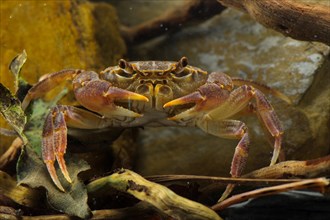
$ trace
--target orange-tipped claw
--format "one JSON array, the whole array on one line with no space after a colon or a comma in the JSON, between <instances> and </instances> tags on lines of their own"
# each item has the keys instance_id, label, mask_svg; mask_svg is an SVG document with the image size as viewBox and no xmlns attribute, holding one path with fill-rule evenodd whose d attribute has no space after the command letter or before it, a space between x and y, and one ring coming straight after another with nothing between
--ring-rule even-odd
<instances>
[{"instance_id":1,"label":"orange-tipped claw","mask_svg":"<svg viewBox=\"0 0 330 220\"><path fill-rule=\"evenodd\" d=\"M141 117L142 115L131 110L118 106L116 102L122 102L139 101L148 102L149 100L148 98L140 94L119 88L112 86L109 82L101 80L95 80L84 84L83 86L79 87L75 90L75 96L77 100L81 105L90 110L98 113L106 117L122 116L127 117Z\"/></svg>"},{"instance_id":2,"label":"orange-tipped claw","mask_svg":"<svg viewBox=\"0 0 330 220\"><path fill-rule=\"evenodd\" d=\"M65 191L59 180L57 175L56 172L54 165L54 161L44 161L46 165L46 166L51 178L54 183L58 188L59 189L63 192L65 192Z\"/></svg>"},{"instance_id":3,"label":"orange-tipped claw","mask_svg":"<svg viewBox=\"0 0 330 220\"><path fill-rule=\"evenodd\" d=\"M71 183L72 181L67 170L64 158L65 150L66 152L67 139L66 134L67 136L67 131L64 113L67 109L63 106L55 106L48 115L45 122L43 130L42 139L42 156L45 163L48 171L54 183L61 191L65 191L60 182L57 175L54 165L55 159L56 159L60 167L60 169L64 176L67 181Z\"/></svg>"},{"instance_id":4,"label":"orange-tipped claw","mask_svg":"<svg viewBox=\"0 0 330 220\"><path fill-rule=\"evenodd\" d=\"M199 111L201 106L200 104L207 99L198 91L192 93L182 97L176 99L166 103L163 106L163 108L175 106L180 105L189 104L193 103L197 105L193 107L172 117L168 118L168 120L178 120L186 118L194 117Z\"/></svg>"},{"instance_id":5,"label":"orange-tipped claw","mask_svg":"<svg viewBox=\"0 0 330 220\"><path fill-rule=\"evenodd\" d=\"M173 106L186 104L193 103L199 103L205 100L205 96L204 98L200 93L201 92L195 92L190 94L176 99L171 101L164 104L164 108Z\"/></svg>"},{"instance_id":6,"label":"orange-tipped claw","mask_svg":"<svg viewBox=\"0 0 330 220\"><path fill-rule=\"evenodd\" d=\"M65 162L63 155L64 154L57 154L56 157L58 163L61 171L62 171L62 173L66 180L70 183L72 183L72 181L69 175Z\"/></svg>"},{"instance_id":7,"label":"orange-tipped claw","mask_svg":"<svg viewBox=\"0 0 330 220\"><path fill-rule=\"evenodd\" d=\"M106 93L105 92L104 96L107 96L116 100L132 100L143 101L148 102L149 100L148 98L144 96L137 93L133 92L118 88L114 87L110 87Z\"/></svg>"},{"instance_id":8,"label":"orange-tipped claw","mask_svg":"<svg viewBox=\"0 0 330 220\"><path fill-rule=\"evenodd\" d=\"M118 88L114 87L110 87L106 93L105 92L104 97L111 99L109 100L124 101L129 101L133 100L140 101L148 102L149 100L148 98L144 96L137 93ZM109 117L114 116L122 116L131 117L138 118L136 117L141 117L144 115L135 112L131 110L124 108L120 106L114 105L109 111L105 106L104 111L106 112L98 111Z\"/></svg>"}]
</instances>

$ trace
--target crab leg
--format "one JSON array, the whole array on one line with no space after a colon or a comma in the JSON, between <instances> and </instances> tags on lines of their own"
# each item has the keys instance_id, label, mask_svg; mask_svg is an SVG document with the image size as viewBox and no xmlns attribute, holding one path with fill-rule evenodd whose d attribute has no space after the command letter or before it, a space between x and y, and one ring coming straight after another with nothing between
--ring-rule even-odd
<instances>
[{"instance_id":1,"label":"crab leg","mask_svg":"<svg viewBox=\"0 0 330 220\"><path fill-rule=\"evenodd\" d=\"M271 94L281 99L289 104L292 104L292 102L289 97L277 90L270 87L266 85L252 80L244 79L237 77L233 77L232 80L233 84L237 86L250 85L266 94Z\"/></svg>"},{"instance_id":2,"label":"crab leg","mask_svg":"<svg viewBox=\"0 0 330 220\"><path fill-rule=\"evenodd\" d=\"M238 177L241 175L242 171L245 166L248 154L249 146L249 137L246 126L243 122L236 120L222 120L218 121L209 119L204 119L197 122L198 127L199 127L207 133L220 137L224 138L233 139L241 139L236 147L231 166L230 174L234 177Z\"/></svg>"},{"instance_id":3,"label":"crab leg","mask_svg":"<svg viewBox=\"0 0 330 220\"><path fill-rule=\"evenodd\" d=\"M64 70L62 71L49 74L44 77L36 84L29 90L22 103L22 109L25 110L28 106L31 100L41 97L46 93L51 90L60 83L66 80L73 79L73 77L80 73L81 71L82 70L69 69L68 70Z\"/></svg>"},{"instance_id":4,"label":"crab leg","mask_svg":"<svg viewBox=\"0 0 330 220\"><path fill-rule=\"evenodd\" d=\"M231 168L230 173L232 177L240 177L246 165L247 160L248 156L249 146L250 141L246 125L242 122L237 120L221 120L219 121L208 118L204 118L204 119L197 122L198 127L199 127L207 133L220 137L224 138L233 139L240 139L240 140L236 147L231 164ZM228 184L226 189L219 200L220 202L227 197L233 189L235 185L233 184Z\"/></svg>"},{"instance_id":5,"label":"crab leg","mask_svg":"<svg viewBox=\"0 0 330 220\"><path fill-rule=\"evenodd\" d=\"M42 157L49 173L53 181L58 188L62 191L65 191L59 180L54 166L55 160L56 159L59 165L61 171L66 180L71 183L72 181L70 177L65 163L64 156L66 151L67 143L67 123L72 127L78 128L89 129L103 128L107 126L105 119L95 114L85 110L70 106L58 105L51 109L50 113L47 115L43 130L42 139Z\"/></svg>"},{"instance_id":6,"label":"crab leg","mask_svg":"<svg viewBox=\"0 0 330 220\"><path fill-rule=\"evenodd\" d=\"M267 129L268 131L275 139L273 155L270 165L275 164L279 155L281 145L283 130L280 124L280 122L272 107L266 98L263 93L251 86L244 85L244 86L239 87L232 92L226 102L216 108L212 110L204 116L217 120L226 118L230 117L234 115L246 107L249 103L253 97L256 101L256 112L261 121Z\"/></svg>"}]
</instances>

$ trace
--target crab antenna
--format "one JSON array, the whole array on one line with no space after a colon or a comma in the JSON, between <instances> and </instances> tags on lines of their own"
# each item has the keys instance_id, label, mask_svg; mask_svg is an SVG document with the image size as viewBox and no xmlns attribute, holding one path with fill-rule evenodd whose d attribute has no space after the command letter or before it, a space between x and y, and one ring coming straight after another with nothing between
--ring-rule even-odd
<instances>
[{"instance_id":1,"label":"crab antenna","mask_svg":"<svg viewBox=\"0 0 330 220\"><path fill-rule=\"evenodd\" d=\"M175 65L174 73L181 73L188 64L188 59L186 57L182 57Z\"/></svg>"},{"instance_id":2,"label":"crab antenna","mask_svg":"<svg viewBox=\"0 0 330 220\"><path fill-rule=\"evenodd\" d=\"M127 73L133 73L133 69L131 64L127 61L123 59L120 59L119 62L118 66L122 69Z\"/></svg>"}]
</instances>

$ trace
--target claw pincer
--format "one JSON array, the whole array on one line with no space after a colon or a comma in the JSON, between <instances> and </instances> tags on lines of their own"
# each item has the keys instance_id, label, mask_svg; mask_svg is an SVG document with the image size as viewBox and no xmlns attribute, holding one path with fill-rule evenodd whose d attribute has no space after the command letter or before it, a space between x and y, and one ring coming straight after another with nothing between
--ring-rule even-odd
<instances>
[{"instance_id":1,"label":"claw pincer","mask_svg":"<svg viewBox=\"0 0 330 220\"><path fill-rule=\"evenodd\" d=\"M141 117L142 115L133 111L124 108L115 104L116 101L125 100L134 100L148 102L148 98L140 94L112 86L108 81L102 80L98 78L98 74L90 71L80 75L81 76L77 76L73 82L75 95L77 101L85 107L92 111L97 112L107 117L121 116L132 117Z\"/></svg>"},{"instance_id":2,"label":"claw pincer","mask_svg":"<svg viewBox=\"0 0 330 220\"><path fill-rule=\"evenodd\" d=\"M43 130L42 139L42 156L45 163L52 179L58 188L64 191L64 189L61 184L59 180L54 166L55 157L65 178L68 182L72 182L65 164L64 155L66 151L67 143L67 129L65 120L66 108L63 106L55 106L50 112L46 118Z\"/></svg>"}]
</instances>

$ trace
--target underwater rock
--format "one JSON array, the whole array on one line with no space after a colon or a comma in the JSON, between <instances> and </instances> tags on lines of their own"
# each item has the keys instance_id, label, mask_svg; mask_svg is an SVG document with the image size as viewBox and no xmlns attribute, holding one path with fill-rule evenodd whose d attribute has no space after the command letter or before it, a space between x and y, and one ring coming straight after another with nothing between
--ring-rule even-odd
<instances>
[{"instance_id":1,"label":"underwater rock","mask_svg":"<svg viewBox=\"0 0 330 220\"><path fill-rule=\"evenodd\" d=\"M312 159L329 153L329 129L328 125L330 120L330 88L326 76L329 71L329 47L320 43L298 41L284 36L257 23L246 14L228 8L221 14L198 26L186 28L178 33L170 35L165 38L151 41L134 48L131 52L131 60L153 59L158 60L177 60L183 56L187 56L191 65L200 67L210 72L215 71L221 71L233 76L247 78L264 83L284 93L294 102L291 106L276 98L268 96L285 129L284 142L282 147L287 159ZM231 141L220 139L191 128L147 128L142 133L141 146L137 167L138 171L144 174L178 173L212 175L225 175L229 173L231 160L237 141ZM256 117L250 116L239 118L247 124L251 137L251 146L246 172L269 164L272 152L273 143L269 143Z\"/></svg>"},{"instance_id":2,"label":"underwater rock","mask_svg":"<svg viewBox=\"0 0 330 220\"><path fill-rule=\"evenodd\" d=\"M41 75L62 70L67 68L88 69L98 71L116 63L126 52L126 46L119 33L116 11L109 4L101 3L92 3L77 1L5 1L0 3L1 11L0 60L1 60L0 71L1 73L0 82L10 89L14 87L14 78L9 72L8 67L12 59L19 53L25 49L28 56L27 61L22 71L23 77L30 83L35 83ZM0 136L1 145L7 146L6 137ZM4 123L0 118L0 127L8 127ZM1 147L0 154L3 148Z\"/></svg>"},{"instance_id":3,"label":"underwater rock","mask_svg":"<svg viewBox=\"0 0 330 220\"><path fill-rule=\"evenodd\" d=\"M31 83L35 83L43 73L44 74L61 70L65 68L75 68L96 70L100 70L106 67L114 64L122 57L126 50L125 45L120 36L117 23L116 11L108 4L103 4L79 3L75 1L6 1L1 4L1 30L3 34L1 36L1 83L11 88L9 76L3 76L3 74L8 72L8 67L11 60L19 53L25 49L28 55L28 59L21 74Z\"/></svg>"}]
</instances>

